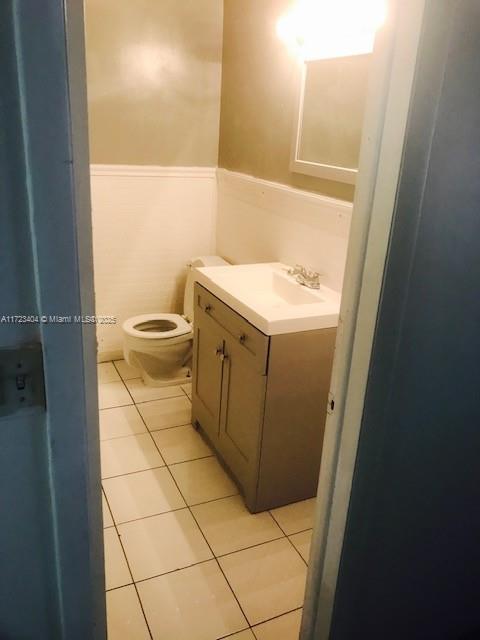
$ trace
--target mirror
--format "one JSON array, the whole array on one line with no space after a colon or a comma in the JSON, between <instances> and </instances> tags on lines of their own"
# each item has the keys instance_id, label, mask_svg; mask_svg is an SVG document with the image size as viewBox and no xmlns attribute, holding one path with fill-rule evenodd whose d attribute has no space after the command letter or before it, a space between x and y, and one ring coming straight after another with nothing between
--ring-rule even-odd
<instances>
[{"instance_id":1,"label":"mirror","mask_svg":"<svg viewBox=\"0 0 480 640\"><path fill-rule=\"evenodd\" d=\"M369 70L372 53L334 58L307 61L303 63L291 158L291 170L295 172L352 184L356 181Z\"/></svg>"}]
</instances>

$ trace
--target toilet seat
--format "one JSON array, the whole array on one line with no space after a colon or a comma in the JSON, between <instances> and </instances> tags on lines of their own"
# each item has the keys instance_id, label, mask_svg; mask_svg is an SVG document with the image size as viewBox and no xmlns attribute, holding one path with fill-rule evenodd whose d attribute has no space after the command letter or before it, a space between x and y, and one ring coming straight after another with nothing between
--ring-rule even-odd
<instances>
[{"instance_id":1,"label":"toilet seat","mask_svg":"<svg viewBox=\"0 0 480 640\"><path fill-rule=\"evenodd\" d=\"M180 314L158 313L154 314L145 314L132 317L126 320L123 324L123 329L128 335L145 340L171 340L184 336L183 341L187 335L192 333L192 325L185 320ZM139 328L144 324L144 328ZM164 329L160 328L164 324ZM159 325L159 329L155 326Z\"/></svg>"}]
</instances>

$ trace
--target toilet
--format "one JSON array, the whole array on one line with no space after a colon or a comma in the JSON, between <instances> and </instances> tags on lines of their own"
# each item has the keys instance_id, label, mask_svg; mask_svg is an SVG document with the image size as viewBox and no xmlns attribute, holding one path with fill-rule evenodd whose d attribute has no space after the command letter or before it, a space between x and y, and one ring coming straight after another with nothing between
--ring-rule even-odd
<instances>
[{"instance_id":1,"label":"toilet","mask_svg":"<svg viewBox=\"0 0 480 640\"><path fill-rule=\"evenodd\" d=\"M124 357L127 363L140 371L145 384L151 386L165 386L191 382L191 372L193 337L193 320L195 271L196 267L223 266L229 264L218 256L203 256L193 259L189 265L184 295L184 304L183 315L167 313L154 313L135 316L128 319L123 323Z\"/></svg>"}]
</instances>

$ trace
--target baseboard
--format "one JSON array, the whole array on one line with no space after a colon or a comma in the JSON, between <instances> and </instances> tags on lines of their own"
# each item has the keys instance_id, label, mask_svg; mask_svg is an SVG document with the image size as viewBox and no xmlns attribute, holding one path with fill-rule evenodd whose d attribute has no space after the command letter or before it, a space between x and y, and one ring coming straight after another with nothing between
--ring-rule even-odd
<instances>
[{"instance_id":1,"label":"baseboard","mask_svg":"<svg viewBox=\"0 0 480 640\"><path fill-rule=\"evenodd\" d=\"M93 176L108 176L131 177L157 177L180 178L200 178L215 179L216 173L216 167L174 167L150 165L122 165L100 164L90 164L90 174Z\"/></svg>"}]
</instances>

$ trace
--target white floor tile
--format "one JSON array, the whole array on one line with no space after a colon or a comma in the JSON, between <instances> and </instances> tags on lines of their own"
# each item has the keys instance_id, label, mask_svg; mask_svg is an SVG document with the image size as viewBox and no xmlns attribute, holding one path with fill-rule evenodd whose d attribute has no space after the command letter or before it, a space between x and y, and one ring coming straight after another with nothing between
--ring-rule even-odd
<instances>
[{"instance_id":1,"label":"white floor tile","mask_svg":"<svg viewBox=\"0 0 480 640\"><path fill-rule=\"evenodd\" d=\"M215 561L211 561L143 582L138 584L139 593L153 636L154 640L211 640L225 636L248 626L235 599Z\"/></svg>"},{"instance_id":2,"label":"white floor tile","mask_svg":"<svg viewBox=\"0 0 480 640\"><path fill-rule=\"evenodd\" d=\"M99 363L97 366L97 374L99 383L107 383L121 380L120 376L114 366L111 362L107 362L103 363Z\"/></svg>"},{"instance_id":3,"label":"white floor tile","mask_svg":"<svg viewBox=\"0 0 480 640\"><path fill-rule=\"evenodd\" d=\"M99 408L102 409L134 404L122 380L115 382L103 383L98 385L99 403Z\"/></svg>"},{"instance_id":4,"label":"white floor tile","mask_svg":"<svg viewBox=\"0 0 480 640\"><path fill-rule=\"evenodd\" d=\"M303 532L302 532L289 536L289 538L301 555L308 564L312 535L312 530L308 530Z\"/></svg>"},{"instance_id":5,"label":"white floor tile","mask_svg":"<svg viewBox=\"0 0 480 640\"><path fill-rule=\"evenodd\" d=\"M188 383L180 386L182 387L182 388L189 398L191 399L192 395L192 383Z\"/></svg>"},{"instance_id":6,"label":"white floor tile","mask_svg":"<svg viewBox=\"0 0 480 640\"><path fill-rule=\"evenodd\" d=\"M109 508L104 495L102 494L102 505L103 523L103 527L106 528L113 526L114 524Z\"/></svg>"},{"instance_id":7,"label":"white floor tile","mask_svg":"<svg viewBox=\"0 0 480 640\"><path fill-rule=\"evenodd\" d=\"M198 527L189 511L185 509L123 524L118 527L133 576L135 581L141 580L201 562L210 559L212 555ZM302 562L293 548L292 552L296 554L298 559Z\"/></svg>"},{"instance_id":8,"label":"white floor tile","mask_svg":"<svg viewBox=\"0 0 480 640\"><path fill-rule=\"evenodd\" d=\"M171 466L170 469L174 477L187 504L192 505L233 495L238 493L236 486L223 469L215 457L211 457L202 459L178 464Z\"/></svg>"},{"instance_id":9,"label":"white floor tile","mask_svg":"<svg viewBox=\"0 0 480 640\"><path fill-rule=\"evenodd\" d=\"M298 640L299 636L302 614L302 610L298 608L298 610L285 614L279 617L254 627L254 632L257 640Z\"/></svg>"},{"instance_id":10,"label":"white floor tile","mask_svg":"<svg viewBox=\"0 0 480 640\"><path fill-rule=\"evenodd\" d=\"M135 402L137 403L179 396L183 396L184 394L180 386L170 385L172 386L158 387L146 386L141 378L127 380L125 383L129 390Z\"/></svg>"},{"instance_id":11,"label":"white floor tile","mask_svg":"<svg viewBox=\"0 0 480 640\"><path fill-rule=\"evenodd\" d=\"M287 539L284 538L219 558L219 562L247 617L250 624L257 624L275 616L288 612L303 605L304 592L306 576L306 568L305 564Z\"/></svg>"},{"instance_id":12,"label":"white floor tile","mask_svg":"<svg viewBox=\"0 0 480 640\"><path fill-rule=\"evenodd\" d=\"M105 571L106 589L111 589L130 584L132 580L124 554L115 528L111 527L104 530Z\"/></svg>"},{"instance_id":13,"label":"white floor tile","mask_svg":"<svg viewBox=\"0 0 480 640\"><path fill-rule=\"evenodd\" d=\"M247 509L241 496L235 496L191 507L192 511L215 555L223 555L282 537L283 533L274 520L268 512L252 514Z\"/></svg>"},{"instance_id":14,"label":"white floor tile","mask_svg":"<svg viewBox=\"0 0 480 640\"><path fill-rule=\"evenodd\" d=\"M113 362L122 379L124 380L128 380L141 377L141 374L139 370L129 365L128 365L126 361L122 359L123 360L117 360Z\"/></svg>"},{"instance_id":15,"label":"white floor tile","mask_svg":"<svg viewBox=\"0 0 480 640\"><path fill-rule=\"evenodd\" d=\"M148 432L139 413L134 405L125 406L108 409L104 409L100 411L100 439L103 440L132 435Z\"/></svg>"},{"instance_id":16,"label":"white floor tile","mask_svg":"<svg viewBox=\"0 0 480 640\"><path fill-rule=\"evenodd\" d=\"M108 640L149 640L150 636L136 591L133 585L131 585L107 592L106 596L107 618Z\"/></svg>"},{"instance_id":17,"label":"white floor tile","mask_svg":"<svg viewBox=\"0 0 480 640\"><path fill-rule=\"evenodd\" d=\"M191 423L191 403L182 391L182 396L173 398L144 403L139 405L138 408L149 430L157 430Z\"/></svg>"},{"instance_id":18,"label":"white floor tile","mask_svg":"<svg viewBox=\"0 0 480 640\"><path fill-rule=\"evenodd\" d=\"M100 444L101 450L101 460L102 478L106 478L144 470L165 465L149 433L147 433L138 435L102 441Z\"/></svg>"},{"instance_id":19,"label":"white floor tile","mask_svg":"<svg viewBox=\"0 0 480 640\"><path fill-rule=\"evenodd\" d=\"M166 512L185 507L185 503L172 478L167 468L164 467L103 480L103 486L113 513L114 519L117 524Z\"/></svg>"},{"instance_id":20,"label":"white floor tile","mask_svg":"<svg viewBox=\"0 0 480 640\"><path fill-rule=\"evenodd\" d=\"M282 529L288 535L312 528L316 501L316 497L310 499L294 503L271 510L271 513Z\"/></svg>"},{"instance_id":21,"label":"white floor tile","mask_svg":"<svg viewBox=\"0 0 480 640\"><path fill-rule=\"evenodd\" d=\"M171 464L182 462L213 455L213 452L196 430L190 425L176 427L152 432L152 435L166 463Z\"/></svg>"}]
</instances>

